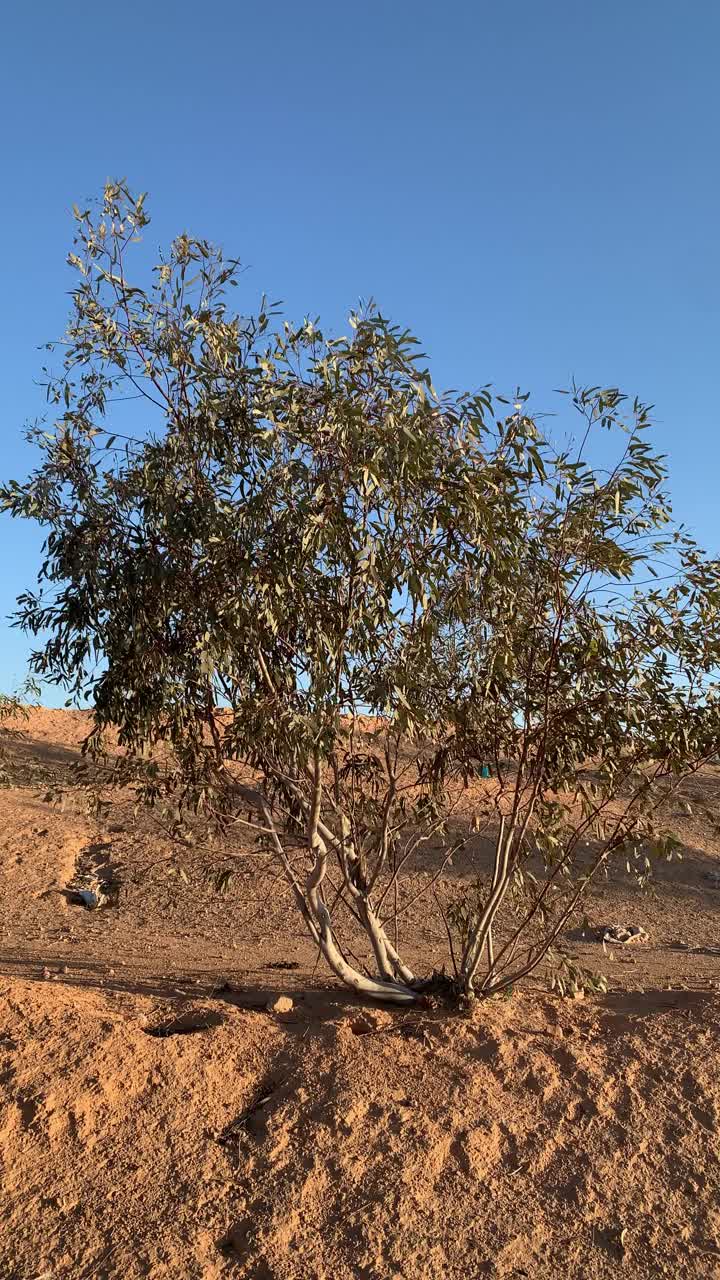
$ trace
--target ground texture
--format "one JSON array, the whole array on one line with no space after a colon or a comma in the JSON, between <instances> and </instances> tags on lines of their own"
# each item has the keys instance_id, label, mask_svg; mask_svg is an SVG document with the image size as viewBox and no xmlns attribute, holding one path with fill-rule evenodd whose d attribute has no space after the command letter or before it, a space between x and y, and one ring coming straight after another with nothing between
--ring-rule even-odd
<instances>
[{"instance_id":1,"label":"ground texture","mask_svg":"<svg viewBox=\"0 0 720 1280\"><path fill-rule=\"evenodd\" d=\"M128 1280L145 1275L163 1280L467 1280L484 1276L590 1280L617 1276L720 1277L720 850L714 814L720 814L720 771L708 770L692 782L671 817L684 846L684 860L661 867L651 893L641 897L624 876L601 883L587 908L592 927L565 939L582 962L607 973L611 991L601 999L561 1000L544 993L539 978L508 1000L485 1002L468 1017L431 1009L414 1012L367 1011L328 982L286 899L270 893L267 879L241 875L222 898L210 886L214 854L175 847L148 815L134 815L127 795L115 795L101 819L90 819L72 786L61 809L45 798L68 780L88 723L81 713L37 711L10 749L9 786L0 790L0 1280ZM442 923L410 908L404 918L407 956L439 964L445 958ZM604 951L595 931L603 923L641 924L651 937L646 945ZM108 888L112 904L92 911L72 899L78 887L99 882ZM480 846L448 873L456 883L476 872ZM285 1013L266 1008L282 993L294 1001Z\"/></svg>"}]
</instances>

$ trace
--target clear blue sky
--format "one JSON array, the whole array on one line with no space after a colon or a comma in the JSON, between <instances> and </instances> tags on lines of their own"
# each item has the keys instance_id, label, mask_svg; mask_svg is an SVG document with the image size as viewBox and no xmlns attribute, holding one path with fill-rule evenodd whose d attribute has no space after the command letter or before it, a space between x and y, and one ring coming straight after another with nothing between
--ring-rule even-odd
<instances>
[{"instance_id":1,"label":"clear blue sky","mask_svg":"<svg viewBox=\"0 0 720 1280\"><path fill-rule=\"evenodd\" d=\"M671 455L676 510L712 551L720 551L718 398L716 392L720 330L720 6L716 0L541 0L367 0L360 4L168 0L102 5L37 0L6 9L0 53L4 191L0 213L1 351L3 403L0 467L3 477L23 477L32 461L21 428L44 407L35 379L44 360L38 344L62 333L72 273L63 264L72 233L70 204L99 191L106 176L122 176L149 193L153 244L186 229L222 243L246 262L249 301L262 291L284 299L291 315L320 314L326 327L338 328L356 299L373 295L393 318L415 328L431 358L437 385L525 387L538 408L551 407L550 389L570 380L619 385L656 404L658 444ZM28 642L4 623L17 593L34 579L41 539L37 530L0 517L0 690L23 678Z\"/></svg>"}]
</instances>

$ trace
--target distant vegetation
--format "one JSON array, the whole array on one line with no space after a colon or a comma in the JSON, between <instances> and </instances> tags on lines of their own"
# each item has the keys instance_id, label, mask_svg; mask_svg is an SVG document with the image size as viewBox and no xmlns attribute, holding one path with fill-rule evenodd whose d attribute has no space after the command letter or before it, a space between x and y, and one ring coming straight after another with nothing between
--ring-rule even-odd
<instances>
[{"instance_id":1,"label":"distant vegetation","mask_svg":"<svg viewBox=\"0 0 720 1280\"><path fill-rule=\"evenodd\" d=\"M594 876L619 860L645 877L654 853L672 857L673 839L658 827L657 811L681 782L717 752L720 719L715 679L720 657L720 570L671 519L664 463L652 448L650 410L613 389L573 387L562 401L579 426L575 438L559 446L545 436L522 393L509 402L485 387L465 394L438 394L415 338L371 307L351 317L348 336L327 337L314 320L291 326L265 302L254 316L237 315L228 304L239 266L205 241L181 235L145 277L133 278L131 261L148 213L123 184L108 184L98 208L76 210L73 307L57 375L47 377L54 421L31 430L40 461L28 481L0 486L0 507L40 523L48 534L37 590L19 597L19 620L42 643L32 657L33 673L89 700L96 720L87 750L101 754L105 729L117 725L127 755L117 774L150 803L171 802L179 819L190 811L215 830L243 829L288 885L310 935L339 979L371 997L413 1003L427 986L402 957L403 880L431 847L437 876L475 833L485 830L494 850L488 874L443 909L449 944L447 987L463 998L505 991L545 960ZM375 962L368 973L342 942L348 912L365 931ZM571 987L592 981L559 958L558 982ZM417 881L428 911L437 909L432 876ZM460 819L469 783L479 800L473 820Z\"/></svg>"},{"instance_id":2,"label":"distant vegetation","mask_svg":"<svg viewBox=\"0 0 720 1280\"><path fill-rule=\"evenodd\" d=\"M28 712L26 703L23 699L40 692L33 680L29 680L17 694L4 694L0 692L0 785L5 785L9 782L9 778L6 766L7 760L7 749L8 743L19 736L21 731L17 724L7 723L13 721L28 719Z\"/></svg>"}]
</instances>

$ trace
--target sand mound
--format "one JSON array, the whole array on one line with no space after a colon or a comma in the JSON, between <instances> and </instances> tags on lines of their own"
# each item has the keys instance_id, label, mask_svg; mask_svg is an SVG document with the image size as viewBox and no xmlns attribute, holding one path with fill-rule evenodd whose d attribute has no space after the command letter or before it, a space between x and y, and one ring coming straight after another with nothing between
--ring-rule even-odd
<instances>
[{"instance_id":1,"label":"sand mound","mask_svg":"<svg viewBox=\"0 0 720 1280\"><path fill-rule=\"evenodd\" d=\"M420 1280L464 1280L466 1276L615 1277L623 1262L634 1276L720 1276L720 1165L716 1136L720 1111L720 999L659 992L626 1009L521 997L482 1006L472 1018L359 1011L300 999L287 1017L242 1010L223 1000L162 1002L81 990L61 983L5 981L0 989L2 1220L0 1275L9 1280L64 1277L251 1278L255 1280Z\"/></svg>"}]
</instances>

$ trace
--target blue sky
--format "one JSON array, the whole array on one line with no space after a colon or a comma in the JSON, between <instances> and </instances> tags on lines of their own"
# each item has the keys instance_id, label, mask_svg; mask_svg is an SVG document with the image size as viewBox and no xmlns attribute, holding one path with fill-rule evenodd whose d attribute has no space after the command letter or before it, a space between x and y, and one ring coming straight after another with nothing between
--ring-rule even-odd
<instances>
[{"instance_id":1,"label":"blue sky","mask_svg":"<svg viewBox=\"0 0 720 1280\"><path fill-rule=\"evenodd\" d=\"M326 327L338 329L356 300L373 296L394 319L415 329L430 356L436 385L528 389L538 410L556 407L550 390L571 380L619 385L656 405L658 446L670 454L675 511L713 552L720 552L718 399L715 388L720 327L719 5L713 0L610 0L590 5L571 0L368 0L362 5L219 2L133 1L120 6L37 2L5 13L0 69L5 197L0 208L0 343L3 395L0 473L22 479L33 461L21 429L43 410L40 344L63 331L72 276L64 261L72 233L71 204L99 191L106 176L125 176L135 188L149 191L150 243L161 244L183 229L218 241L246 263L247 305L264 289L293 315L320 314ZM0 516L0 690L10 690L25 674L28 641L4 622L19 591L34 581L41 538L38 530Z\"/></svg>"}]
</instances>

